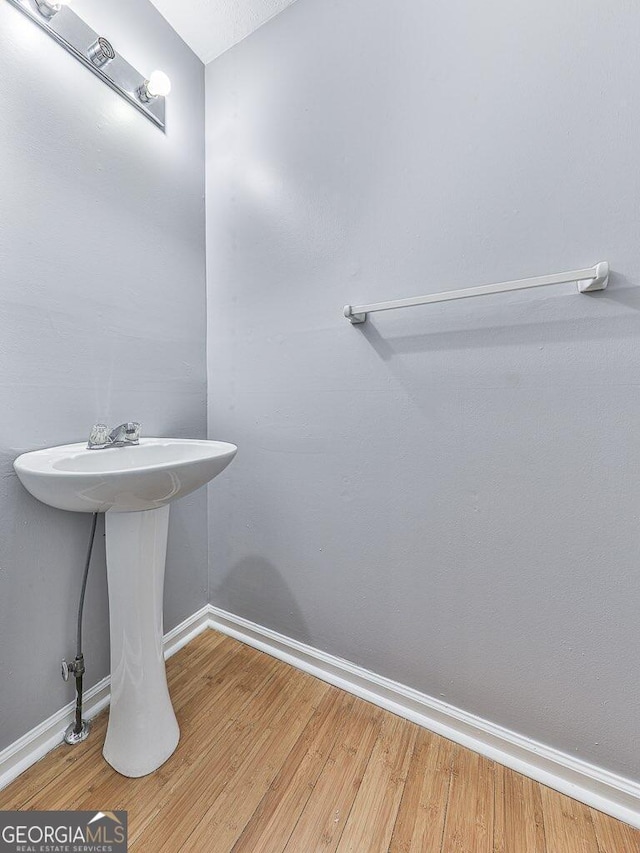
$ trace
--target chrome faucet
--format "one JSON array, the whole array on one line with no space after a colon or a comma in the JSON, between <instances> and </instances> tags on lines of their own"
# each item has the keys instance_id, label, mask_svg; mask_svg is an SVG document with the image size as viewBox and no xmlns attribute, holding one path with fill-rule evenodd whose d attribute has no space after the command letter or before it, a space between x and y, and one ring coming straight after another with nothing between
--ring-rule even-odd
<instances>
[{"instance_id":1,"label":"chrome faucet","mask_svg":"<svg viewBox=\"0 0 640 853\"><path fill-rule=\"evenodd\" d=\"M136 422L129 422L118 425L110 431L108 427L104 424L95 424L92 428L86 449L92 450L103 449L114 447L122 447L135 446L139 444L141 424Z\"/></svg>"}]
</instances>

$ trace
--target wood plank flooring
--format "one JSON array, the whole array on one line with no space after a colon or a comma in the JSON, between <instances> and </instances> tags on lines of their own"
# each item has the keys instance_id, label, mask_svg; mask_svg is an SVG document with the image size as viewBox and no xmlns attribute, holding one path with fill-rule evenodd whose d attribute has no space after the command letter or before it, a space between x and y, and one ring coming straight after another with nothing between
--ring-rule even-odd
<instances>
[{"instance_id":1,"label":"wood plank flooring","mask_svg":"<svg viewBox=\"0 0 640 853\"><path fill-rule=\"evenodd\" d=\"M75 748L60 746L0 793L0 809L45 809L128 810L131 853L231 853L310 853L330 851L364 853L640 853L639 832L531 780L225 636L207 630L168 661L169 686L182 732L180 746L168 762L155 773L136 781L119 776L100 756L107 722L106 712L94 721L90 740Z\"/></svg>"}]
</instances>

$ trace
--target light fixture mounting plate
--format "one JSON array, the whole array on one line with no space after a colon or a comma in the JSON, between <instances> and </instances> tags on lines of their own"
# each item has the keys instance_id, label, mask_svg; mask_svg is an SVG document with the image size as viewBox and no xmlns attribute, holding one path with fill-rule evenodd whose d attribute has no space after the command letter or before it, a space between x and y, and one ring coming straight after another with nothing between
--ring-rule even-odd
<instances>
[{"instance_id":1,"label":"light fixture mounting plate","mask_svg":"<svg viewBox=\"0 0 640 853\"><path fill-rule=\"evenodd\" d=\"M144 104L136 94L146 82L146 78L118 54L106 61L101 57L102 64L91 61L92 50L101 37L92 29L68 6L64 5L51 17L44 16L39 9L36 0L8 0L8 2L30 18L64 48L111 88L160 128L165 131L165 110L166 98L159 96Z\"/></svg>"}]
</instances>

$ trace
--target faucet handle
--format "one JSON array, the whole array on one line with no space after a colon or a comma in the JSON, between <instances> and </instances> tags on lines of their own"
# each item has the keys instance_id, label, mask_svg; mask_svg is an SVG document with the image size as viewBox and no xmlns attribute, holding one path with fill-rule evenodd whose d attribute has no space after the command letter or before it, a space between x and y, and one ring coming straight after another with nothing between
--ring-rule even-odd
<instances>
[{"instance_id":1,"label":"faucet handle","mask_svg":"<svg viewBox=\"0 0 640 853\"><path fill-rule=\"evenodd\" d=\"M88 442L88 449L97 446L106 446L109 442L109 429L107 425L100 423L94 425L91 430Z\"/></svg>"},{"instance_id":2,"label":"faucet handle","mask_svg":"<svg viewBox=\"0 0 640 853\"><path fill-rule=\"evenodd\" d=\"M125 435L127 443L134 444L139 444L141 425L139 422L128 422L125 427Z\"/></svg>"}]
</instances>

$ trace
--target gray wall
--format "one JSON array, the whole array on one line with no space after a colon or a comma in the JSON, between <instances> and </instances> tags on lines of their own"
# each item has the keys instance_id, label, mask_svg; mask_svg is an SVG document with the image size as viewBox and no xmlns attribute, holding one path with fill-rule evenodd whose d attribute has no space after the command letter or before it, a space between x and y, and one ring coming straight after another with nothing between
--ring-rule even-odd
<instances>
[{"instance_id":1,"label":"gray wall","mask_svg":"<svg viewBox=\"0 0 640 853\"><path fill-rule=\"evenodd\" d=\"M75 0L73 7L143 73L162 67L174 82L165 136L7 3L0 1L0 273L0 749L72 699L74 690L59 679L59 659L75 654L75 613L91 517L60 512L40 504L26 493L11 470L14 456L29 449L85 439L92 423L100 418L111 424L133 418L142 421L144 435L205 436L206 424L204 201L204 67L147 0ZM206 492L200 491L172 508L164 627L170 628L207 602ZM103 539L100 535L88 591L85 626L88 686L108 673L108 616Z\"/></svg>"},{"instance_id":2,"label":"gray wall","mask_svg":"<svg viewBox=\"0 0 640 853\"><path fill-rule=\"evenodd\" d=\"M631 2L434 2L366 0L301 0L207 68L207 143L210 436L238 442L239 456L210 492L211 595L213 603L527 735L631 777L640 778L639 704L640 502L640 132L638 39L640 8ZM579 297L572 285L380 315L359 329L340 317L343 304L381 300L581 267L608 258L615 271L609 292Z\"/></svg>"}]
</instances>

